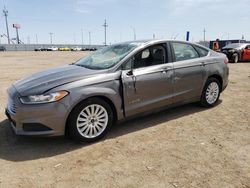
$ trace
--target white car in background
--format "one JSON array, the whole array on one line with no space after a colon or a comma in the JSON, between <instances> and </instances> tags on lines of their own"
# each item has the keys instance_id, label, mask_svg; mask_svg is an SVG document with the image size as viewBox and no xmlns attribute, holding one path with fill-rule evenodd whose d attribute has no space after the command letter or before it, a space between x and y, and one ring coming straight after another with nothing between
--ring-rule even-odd
<instances>
[{"instance_id":1,"label":"white car in background","mask_svg":"<svg viewBox=\"0 0 250 188\"><path fill-rule=\"evenodd\" d=\"M75 47L71 48L71 51L81 51L83 49L80 47Z\"/></svg>"},{"instance_id":2,"label":"white car in background","mask_svg":"<svg viewBox=\"0 0 250 188\"><path fill-rule=\"evenodd\" d=\"M51 46L53 47L47 48L47 51L58 51L58 49L59 48L55 47Z\"/></svg>"}]
</instances>

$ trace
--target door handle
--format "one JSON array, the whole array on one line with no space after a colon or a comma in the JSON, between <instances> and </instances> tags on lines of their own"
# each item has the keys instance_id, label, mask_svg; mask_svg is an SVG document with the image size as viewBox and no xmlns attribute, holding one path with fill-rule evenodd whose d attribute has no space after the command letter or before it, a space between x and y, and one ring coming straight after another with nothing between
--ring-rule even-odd
<instances>
[{"instance_id":1,"label":"door handle","mask_svg":"<svg viewBox=\"0 0 250 188\"><path fill-rule=\"evenodd\" d=\"M207 64L205 62L201 62L200 65L201 66L205 66Z\"/></svg>"},{"instance_id":2,"label":"door handle","mask_svg":"<svg viewBox=\"0 0 250 188\"><path fill-rule=\"evenodd\" d=\"M161 71L161 72L166 73L170 70L172 69L170 68L163 68Z\"/></svg>"}]
</instances>

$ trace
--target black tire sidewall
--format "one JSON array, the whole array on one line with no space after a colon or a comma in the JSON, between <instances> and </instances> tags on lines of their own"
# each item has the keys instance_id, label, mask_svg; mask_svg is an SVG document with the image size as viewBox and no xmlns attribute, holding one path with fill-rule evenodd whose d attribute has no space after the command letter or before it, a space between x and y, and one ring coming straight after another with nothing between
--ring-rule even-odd
<instances>
[{"instance_id":1,"label":"black tire sidewall","mask_svg":"<svg viewBox=\"0 0 250 188\"><path fill-rule=\"evenodd\" d=\"M200 102L201 105L205 107L212 107L216 105L220 97L221 89L221 85L219 81L215 78L209 78L206 83L203 90ZM206 92L208 87L212 82L216 82L217 83L219 88L219 92L218 96L216 100L213 104L209 104L207 101L206 96Z\"/></svg>"},{"instance_id":2,"label":"black tire sidewall","mask_svg":"<svg viewBox=\"0 0 250 188\"><path fill-rule=\"evenodd\" d=\"M68 126L67 129L70 137L74 140L80 142L93 142L98 140L105 136L114 122L113 112L112 109L109 104L105 101L99 98L91 98L86 100L85 100L78 104L72 111L69 116L68 122L67 125ZM78 131L76 122L79 114L83 109L92 104L96 104L100 105L105 108L108 114L108 122L107 126L103 132L98 136L94 138L87 138L82 136Z\"/></svg>"}]
</instances>

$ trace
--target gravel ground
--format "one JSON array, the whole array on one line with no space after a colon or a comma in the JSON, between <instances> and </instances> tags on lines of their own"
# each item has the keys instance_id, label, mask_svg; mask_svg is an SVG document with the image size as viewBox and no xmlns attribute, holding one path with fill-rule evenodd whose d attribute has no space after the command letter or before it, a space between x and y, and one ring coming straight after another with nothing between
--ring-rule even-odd
<instances>
[{"instance_id":1,"label":"gravel ground","mask_svg":"<svg viewBox=\"0 0 250 188\"><path fill-rule=\"evenodd\" d=\"M193 104L183 106L132 120L113 127L105 139L93 144L77 144L63 137L53 138L40 138L20 137L14 135L4 114L4 109L6 102L6 90L9 85L19 79L41 70L73 62L86 54L86 52L8 52L0 54L0 167L0 187L56 187L60 188L77 187L166 187L174 188L181 187L217 187L221 188L235 187L250 188L250 63L230 64L230 82L228 87L222 95L219 103L215 108L205 109Z\"/></svg>"}]
</instances>

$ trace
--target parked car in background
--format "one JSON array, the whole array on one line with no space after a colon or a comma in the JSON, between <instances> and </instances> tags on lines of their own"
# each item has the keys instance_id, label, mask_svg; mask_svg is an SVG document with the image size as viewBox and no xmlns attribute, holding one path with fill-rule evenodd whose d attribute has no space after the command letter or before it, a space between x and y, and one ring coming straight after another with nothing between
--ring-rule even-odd
<instances>
[{"instance_id":1,"label":"parked car in background","mask_svg":"<svg viewBox=\"0 0 250 188\"><path fill-rule=\"evenodd\" d=\"M88 48L82 48L82 51L88 51L90 49Z\"/></svg>"},{"instance_id":2,"label":"parked car in background","mask_svg":"<svg viewBox=\"0 0 250 188\"><path fill-rule=\"evenodd\" d=\"M42 51L42 47L38 47L40 48L35 48L34 51Z\"/></svg>"},{"instance_id":3,"label":"parked car in background","mask_svg":"<svg viewBox=\"0 0 250 188\"><path fill-rule=\"evenodd\" d=\"M231 43L233 44L229 44L222 49L222 53L226 54L231 63L236 63L240 61L250 61L250 44L244 43Z\"/></svg>"},{"instance_id":4,"label":"parked car in background","mask_svg":"<svg viewBox=\"0 0 250 188\"><path fill-rule=\"evenodd\" d=\"M80 47L75 47L71 48L71 51L81 51L83 49Z\"/></svg>"},{"instance_id":5,"label":"parked car in background","mask_svg":"<svg viewBox=\"0 0 250 188\"><path fill-rule=\"evenodd\" d=\"M0 51L6 51L6 48L4 46L0 46Z\"/></svg>"},{"instance_id":6,"label":"parked car in background","mask_svg":"<svg viewBox=\"0 0 250 188\"><path fill-rule=\"evenodd\" d=\"M57 50L62 51L71 51L71 48L67 47L61 47Z\"/></svg>"},{"instance_id":7,"label":"parked car in background","mask_svg":"<svg viewBox=\"0 0 250 188\"><path fill-rule=\"evenodd\" d=\"M58 51L58 48L53 46L48 48L47 47L47 51Z\"/></svg>"},{"instance_id":8,"label":"parked car in background","mask_svg":"<svg viewBox=\"0 0 250 188\"><path fill-rule=\"evenodd\" d=\"M96 48L82 48L82 51L96 51L98 49Z\"/></svg>"},{"instance_id":9,"label":"parked car in background","mask_svg":"<svg viewBox=\"0 0 250 188\"><path fill-rule=\"evenodd\" d=\"M89 51L96 51L98 49L94 48L90 48Z\"/></svg>"},{"instance_id":10,"label":"parked car in background","mask_svg":"<svg viewBox=\"0 0 250 188\"><path fill-rule=\"evenodd\" d=\"M91 142L99 139L105 135L109 129L116 121L123 120L145 113L156 111L163 108L176 106L199 101L202 106L207 107L212 107L216 105L222 91L227 87L229 71L227 64L228 60L224 54L215 52L202 46L188 42L161 40L151 40L149 41L137 41L117 44L105 47L83 58L72 64L66 65L35 74L21 80L12 85L8 90L8 101L6 110L6 114L9 119L14 130L19 135L35 135L52 136L68 134L74 139L81 141Z\"/></svg>"}]
</instances>

